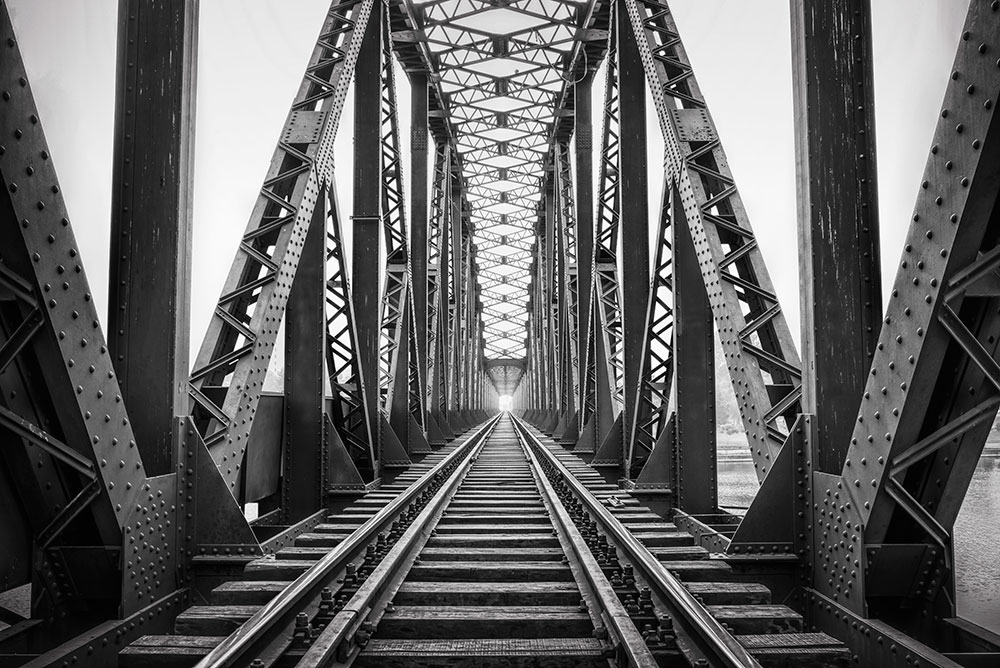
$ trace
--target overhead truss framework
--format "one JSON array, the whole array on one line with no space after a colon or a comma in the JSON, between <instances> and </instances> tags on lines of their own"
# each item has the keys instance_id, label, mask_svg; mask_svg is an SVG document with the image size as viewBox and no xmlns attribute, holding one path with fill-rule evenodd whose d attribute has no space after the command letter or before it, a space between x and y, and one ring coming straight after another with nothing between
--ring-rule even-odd
<instances>
[{"instance_id":1,"label":"overhead truss framework","mask_svg":"<svg viewBox=\"0 0 1000 668\"><path fill-rule=\"evenodd\" d=\"M399 7L406 20L400 23L412 32L396 31L397 49L412 50L406 40L420 42L424 63L437 83L449 115L448 130L461 164L463 215L467 217L476 257L486 359L525 358L524 335L537 212L552 137L562 120L573 114L565 95L576 72L570 67L579 48L580 25L592 7L578 3L547 0L526 0L499 3L464 0L439 0Z\"/></svg>"}]
</instances>

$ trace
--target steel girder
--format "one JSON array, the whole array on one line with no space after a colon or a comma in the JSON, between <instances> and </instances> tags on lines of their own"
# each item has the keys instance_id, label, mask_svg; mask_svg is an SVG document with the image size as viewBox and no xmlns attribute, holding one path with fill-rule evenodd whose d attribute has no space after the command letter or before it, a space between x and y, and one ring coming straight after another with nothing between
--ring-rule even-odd
<instances>
[{"instance_id":1,"label":"steel girder","mask_svg":"<svg viewBox=\"0 0 1000 668\"><path fill-rule=\"evenodd\" d=\"M543 195L539 208L532 262L529 304L531 309L527 331L532 366L537 369L536 378L532 378L537 409L547 411L544 426L559 437L571 423L574 439L577 428L574 419L577 402L576 369L576 308L575 303L576 245L572 191L572 177L567 144L554 145L547 159L546 175L541 188ZM536 310L534 304L542 305Z\"/></svg>"},{"instance_id":2,"label":"steel girder","mask_svg":"<svg viewBox=\"0 0 1000 668\"><path fill-rule=\"evenodd\" d=\"M447 319L448 343L445 348L447 364L446 386L447 398L447 410L453 417L458 408L460 389L459 366L461 361L462 311L462 302L461 298L463 281L462 263L463 259L465 222L463 212L460 178L454 178L451 183L451 197L450 202L451 212L448 239L449 246L448 261L449 265L447 291Z\"/></svg>"},{"instance_id":3,"label":"steel girder","mask_svg":"<svg viewBox=\"0 0 1000 668\"><path fill-rule=\"evenodd\" d=\"M592 274L594 278L595 363L599 366L596 383L593 390L596 394L596 406L594 430L595 445L601 445L624 406L624 360L620 289L618 278L618 240L620 229L621 201L620 172L620 123L618 49L619 44L618 17L612 16L607 54L607 77L605 89L601 151L597 193L598 197Z\"/></svg>"},{"instance_id":4,"label":"steel girder","mask_svg":"<svg viewBox=\"0 0 1000 668\"><path fill-rule=\"evenodd\" d=\"M259 514L266 516L275 500L262 500L273 494L272 490L280 484L280 521L288 526L306 518L325 506L328 461L325 429L327 420L324 402L326 331L325 284L327 206L324 198L318 202L301 250L300 260L288 299L285 316L284 394L281 436L271 433L270 451L281 449L280 466L272 458L259 468L272 470L258 472L248 463L254 459L252 450L248 453L244 497L265 510Z\"/></svg>"},{"instance_id":5,"label":"steel girder","mask_svg":"<svg viewBox=\"0 0 1000 668\"><path fill-rule=\"evenodd\" d=\"M557 216L556 237L558 246L556 256L560 265L557 278L559 310L560 316L557 324L563 343L561 347L562 352L561 367L564 380L559 390L562 394L559 408L566 421L564 429L570 426L576 413L579 399L578 315L579 309L577 240L576 235L574 189L568 143L564 142L554 147L555 177L557 181ZM572 434L575 440L576 429L574 425Z\"/></svg>"},{"instance_id":6,"label":"steel girder","mask_svg":"<svg viewBox=\"0 0 1000 668\"><path fill-rule=\"evenodd\" d=\"M647 328L643 342L642 365L631 441L628 443L626 477L631 478L645 470L645 479L640 480L642 485L668 488L673 482L673 453L667 453L663 462L650 465L648 472L644 468L653 455L654 449L672 450L674 434L666 432L670 413L670 400L674 371L673 219L674 196L672 184L668 181L663 188L646 318ZM654 478L653 467L662 469Z\"/></svg>"},{"instance_id":7,"label":"steel girder","mask_svg":"<svg viewBox=\"0 0 1000 668\"><path fill-rule=\"evenodd\" d=\"M557 267L559 260L556 245L556 177L553 153L547 160L545 181L542 188L543 194L539 219L540 228L539 233L539 294L542 311L540 322L543 332L545 368L547 380L547 408L551 411L558 411L560 407L560 395L561 370L559 363L561 348L560 334L557 326L560 316L558 298L558 289L554 281L558 275Z\"/></svg>"},{"instance_id":8,"label":"steel girder","mask_svg":"<svg viewBox=\"0 0 1000 668\"><path fill-rule=\"evenodd\" d=\"M687 226L677 222L684 219L683 204L675 182L669 179L664 182L655 258L647 308L647 328L644 339L631 449L628 460L633 468L638 492L663 496L669 504L688 513L702 514L717 512L714 345L711 313L695 250Z\"/></svg>"},{"instance_id":9,"label":"steel girder","mask_svg":"<svg viewBox=\"0 0 1000 668\"><path fill-rule=\"evenodd\" d=\"M287 119L264 182L194 366L189 383L193 414L228 487L238 496L240 472L263 383L303 243L317 201L322 197L323 184L332 180L333 142L374 0L353 3L332 3ZM225 395L221 401L212 398L213 391Z\"/></svg>"},{"instance_id":10,"label":"steel girder","mask_svg":"<svg viewBox=\"0 0 1000 668\"><path fill-rule=\"evenodd\" d=\"M1000 367L996 364L999 293L994 272L1000 265L1000 216L997 205L1000 188L1000 143L995 108L1000 76L995 55L1000 46L1000 11L989 2L973 0L969 10L901 258L841 475L812 474L817 510L813 532L816 590L859 615L882 617L919 636L933 639L943 632L934 620L954 615L953 526L1000 402Z\"/></svg>"},{"instance_id":11,"label":"steel girder","mask_svg":"<svg viewBox=\"0 0 1000 668\"><path fill-rule=\"evenodd\" d=\"M596 224L593 255L584 261L590 262L594 288L585 298L589 300L590 323L587 329L588 338L585 353L584 393L580 444L586 452L595 452L604 441L624 403L624 358L620 349L621 337L620 297L618 283L617 250L620 216L619 113L618 38L615 19L612 15L607 38L607 72L603 108L601 152L598 176ZM611 465L618 465L612 456L603 463Z\"/></svg>"},{"instance_id":12,"label":"steel girder","mask_svg":"<svg viewBox=\"0 0 1000 668\"><path fill-rule=\"evenodd\" d=\"M846 631L849 644L862 665L909 665L916 656L923 665L953 665L958 656L936 654L927 645L962 653L986 635L955 618L954 524L1000 403L1000 378L996 337L1000 299L995 270L1000 266L1000 146L994 108L1000 79L995 56L1000 32L1000 4L972 0L896 275L850 433L840 442L820 433L818 415L800 414L772 476L767 479L733 539L732 550L777 550L796 550L803 558L804 606L818 630ZM851 49L862 49L865 15L854 11L849 20L838 21L839 38L852 41ZM867 260L863 255L849 271L851 286L864 292ZM851 331L864 339L864 308L857 308ZM837 473L825 472L837 453L844 453ZM843 202L849 207L865 201L863 194ZM841 81L853 89L861 72ZM849 8L828 8L828 17ZM805 17L793 14L793 25Z\"/></svg>"},{"instance_id":13,"label":"steel girder","mask_svg":"<svg viewBox=\"0 0 1000 668\"><path fill-rule=\"evenodd\" d=\"M586 327L581 335L581 344L585 344L583 348L583 362L581 366L583 370L581 381L581 411L579 421L581 425L580 434L575 449L582 453L592 454L595 450L595 435L596 431L595 422L598 408L597 397L598 370L596 343L597 317L594 305L595 299L595 292L592 288L588 295L581 294L581 306L586 303L589 320Z\"/></svg>"},{"instance_id":14,"label":"steel girder","mask_svg":"<svg viewBox=\"0 0 1000 668\"><path fill-rule=\"evenodd\" d=\"M340 440L351 463L363 481L371 481L376 474L375 466L377 459L368 406L365 398L367 394L359 357L356 353L358 338L354 305L347 269L347 260L343 244L343 218L336 195L336 187L331 183L324 191L329 203L326 230L326 269L325 273L326 339L325 358L332 395L331 421L335 431L327 436ZM331 490L355 489L358 485L345 461L337 470L330 469L327 484ZM328 441L328 447L335 447L334 443Z\"/></svg>"},{"instance_id":15,"label":"steel girder","mask_svg":"<svg viewBox=\"0 0 1000 668\"><path fill-rule=\"evenodd\" d=\"M642 338L646 329L646 316L649 287L649 227L646 128L646 80L642 73L642 63L636 39L629 23L625 6L620 1L614 8L619 36L618 50L620 130L619 140L621 253L622 274L620 278L623 404L621 416L621 436L615 435L614 451L621 471L625 462L623 456L627 443L632 440L631 429L636 409L636 390L641 382L640 375Z\"/></svg>"},{"instance_id":16,"label":"steel girder","mask_svg":"<svg viewBox=\"0 0 1000 668\"><path fill-rule=\"evenodd\" d=\"M645 91L636 44L622 4L613 4L608 41L607 71L593 264L596 333L593 353L596 381L593 386L595 411L585 425L585 436L597 446L592 464L622 468L635 410L635 386L638 382L641 340L648 287L648 242L644 161L645 151ZM624 231L626 236L619 255L619 237Z\"/></svg>"},{"instance_id":17,"label":"steel girder","mask_svg":"<svg viewBox=\"0 0 1000 668\"><path fill-rule=\"evenodd\" d=\"M410 216L411 228L409 254L411 270L413 302L414 340L410 365L416 367L417 383L423 388L428 388L427 363L429 359L427 342L430 326L428 297L431 290L428 272L428 258L432 241L428 238L431 191L429 185L428 155L430 147L428 116L429 83L426 72L419 71L410 73L411 93L411 108L410 119L411 137L410 148L412 157L410 167ZM426 405L428 401L426 392L418 403ZM420 415L420 424L424 423L425 415Z\"/></svg>"},{"instance_id":18,"label":"steel girder","mask_svg":"<svg viewBox=\"0 0 1000 668\"><path fill-rule=\"evenodd\" d=\"M787 435L789 417L795 414L801 392L801 371L797 353L729 167L722 144L701 93L668 6L657 0L620 0L625 3L638 44L665 142L667 174L677 181L685 206L685 221L691 230L715 319L748 438L758 479L762 480Z\"/></svg>"},{"instance_id":19,"label":"steel girder","mask_svg":"<svg viewBox=\"0 0 1000 668\"><path fill-rule=\"evenodd\" d=\"M843 464L855 415L877 341L882 313L882 288L879 239L871 18L870 0L843 0L837 3L814 4L798 0L792 3L792 40L801 290L803 381L802 412L813 415L818 439L812 458L814 469L829 473L839 472Z\"/></svg>"},{"instance_id":20,"label":"steel girder","mask_svg":"<svg viewBox=\"0 0 1000 668\"><path fill-rule=\"evenodd\" d=\"M380 116L381 212L385 251L385 266L379 344L379 385L380 407L391 428L380 435L380 445L383 449L382 466L409 466L408 452L425 452L428 446L423 433L423 393L420 387L420 374L416 370L416 359L411 366L411 351L415 357L414 309L410 260L406 220L395 84L389 22L386 16L382 29ZM404 452L397 451L400 444Z\"/></svg>"},{"instance_id":21,"label":"steel girder","mask_svg":"<svg viewBox=\"0 0 1000 668\"><path fill-rule=\"evenodd\" d=\"M148 478L99 319L6 6L0 6L0 37L4 54L0 74L4 112L0 117L4 139L0 148L0 238L0 280L5 296L0 314L0 360L2 397L0 423L12 444L3 450L3 525L9 528L0 560L0 579L5 589L33 581L32 617L59 621L57 627L45 623L8 629L8 639L22 632L29 637L24 646L44 650L97 619L125 617L170 594L189 578L188 561L209 542L257 552L255 540L189 421L181 419L165 428L176 437L169 450L176 470ZM195 503L210 503L221 492L226 496L213 511L225 524L211 528Z\"/></svg>"},{"instance_id":22,"label":"steel girder","mask_svg":"<svg viewBox=\"0 0 1000 668\"><path fill-rule=\"evenodd\" d=\"M448 201L450 170L449 161L451 149L445 143L437 143L435 149L434 172L431 202L430 228L428 234L428 336L427 341L428 353L427 374L429 390L428 399L436 420L440 420L445 409L446 384L444 350L448 334L443 325L447 305L445 300L447 276L447 239L450 208Z\"/></svg>"},{"instance_id":23,"label":"steel girder","mask_svg":"<svg viewBox=\"0 0 1000 668\"><path fill-rule=\"evenodd\" d=\"M386 374L381 353L383 345L382 318L385 309L382 274L390 259L386 254L384 263L373 259L382 257L389 245L393 243L391 231L386 229L393 221L385 215L385 198L382 185L385 158L384 131L386 120L384 112L384 3L378 0L372 9L360 47L354 79L354 95L356 110L371 110L372 113L355 113L353 127L352 219L352 295L357 335L356 349L363 385L367 391L364 398L378 463L374 467L376 479L380 477L383 452L388 446L393 459L402 459L399 453L401 446L390 432L383 408L383 378ZM402 297L398 275L396 281L386 280L385 285L398 302Z\"/></svg>"},{"instance_id":24,"label":"steel girder","mask_svg":"<svg viewBox=\"0 0 1000 668\"><path fill-rule=\"evenodd\" d=\"M491 357L521 357L522 343L515 337L526 322L515 304L523 300L526 250L515 239L531 230L534 205L539 199L538 177L554 129L564 133L573 126L554 111L572 104L564 98L567 86L558 73L567 51L579 62L578 24L589 21L594 4L579 9L563 3L523 0L483 11L480 6L460 0L439 0L414 6L404 3L412 32L396 31L403 48L417 48L449 111L448 138L461 159L460 174L464 179L462 210L467 231L478 250L481 269L477 278L482 291L483 324ZM463 308L456 303L459 330L467 340L475 327L461 321ZM453 336L457 321L448 314ZM467 317L476 317L472 305ZM470 394L472 385L460 391Z\"/></svg>"},{"instance_id":25,"label":"steel girder","mask_svg":"<svg viewBox=\"0 0 1000 668\"><path fill-rule=\"evenodd\" d=\"M133 415L133 426L146 465L153 474L168 473L175 467L172 428L174 417L188 413L187 377L190 371L189 349L195 109L197 57L198 4L196 0L150 6L133 0L119 3L119 57L132 65L118 69L111 241L109 273L108 346L115 363L126 404L145 407Z\"/></svg>"}]
</instances>

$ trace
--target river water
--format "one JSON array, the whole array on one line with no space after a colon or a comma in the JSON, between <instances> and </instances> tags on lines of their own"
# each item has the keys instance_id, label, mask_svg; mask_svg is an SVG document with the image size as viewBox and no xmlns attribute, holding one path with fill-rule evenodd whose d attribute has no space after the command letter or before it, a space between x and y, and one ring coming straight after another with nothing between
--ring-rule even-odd
<instances>
[{"instance_id":1,"label":"river water","mask_svg":"<svg viewBox=\"0 0 1000 668\"><path fill-rule=\"evenodd\" d=\"M1000 634L1000 503L1000 451L988 447L975 472L955 527L955 545L957 602L959 615ZM740 514L749 504L758 488L752 464L745 452L746 446L728 442L720 433L718 473L720 504ZM989 446L1000 446L998 442Z\"/></svg>"}]
</instances>

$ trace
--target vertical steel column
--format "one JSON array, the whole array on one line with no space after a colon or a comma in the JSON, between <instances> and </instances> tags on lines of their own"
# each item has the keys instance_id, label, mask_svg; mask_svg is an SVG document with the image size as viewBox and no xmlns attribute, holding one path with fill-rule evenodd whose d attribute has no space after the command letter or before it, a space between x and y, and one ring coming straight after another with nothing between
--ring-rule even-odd
<instances>
[{"instance_id":1,"label":"vertical steel column","mask_svg":"<svg viewBox=\"0 0 1000 668\"><path fill-rule=\"evenodd\" d=\"M463 199L458 179L452 181L452 214L451 237L452 297L450 305L452 312L450 346L448 350L450 363L449 390L449 411L455 414L460 408L461 397L460 387L462 336L463 284L465 255L464 250L464 230ZM454 418L458 420L457 413Z\"/></svg>"},{"instance_id":2,"label":"vertical steel column","mask_svg":"<svg viewBox=\"0 0 1000 668\"><path fill-rule=\"evenodd\" d=\"M536 350L535 313L534 293L532 285L527 304L526 341L527 362L525 371L528 383L527 390L528 410L536 410L536 388L539 372L537 368ZM536 265L532 262L532 274Z\"/></svg>"},{"instance_id":3,"label":"vertical steel column","mask_svg":"<svg viewBox=\"0 0 1000 668\"><path fill-rule=\"evenodd\" d=\"M679 192L675 188L671 195L672 219L679 222L671 226L673 233L674 346L673 353L676 394L674 445L675 449L674 486L676 507L688 513L713 513L717 511L716 445L714 355L714 320L690 229L684 222L684 211Z\"/></svg>"},{"instance_id":4,"label":"vertical steel column","mask_svg":"<svg viewBox=\"0 0 1000 668\"><path fill-rule=\"evenodd\" d=\"M649 226L646 142L646 100L644 67L625 3L620 0L616 5L617 18L620 127L619 131L620 151L621 270L620 279L622 306L624 362L624 405L622 417L623 443L630 443L636 408L636 389L640 386L646 313L649 291Z\"/></svg>"},{"instance_id":5,"label":"vertical steel column","mask_svg":"<svg viewBox=\"0 0 1000 668\"><path fill-rule=\"evenodd\" d=\"M321 508L324 500L325 445L324 440L324 359L326 350L325 273L326 245L326 197L320 197L316 204L286 307L285 327L284 412L284 430L281 504L283 520L290 525Z\"/></svg>"},{"instance_id":6,"label":"vertical steel column","mask_svg":"<svg viewBox=\"0 0 1000 668\"><path fill-rule=\"evenodd\" d=\"M552 411L560 411L560 397L558 360L559 342L557 331L557 320L558 312L552 308L555 291L555 269L557 261L555 246L556 211L555 190L558 173L554 159L555 153L551 151L548 157L549 163L544 196L543 222L544 226L544 259L542 288L543 292L543 314L547 340L546 355L548 382L547 392L548 398L548 409ZM555 427L554 421L550 420L550 429Z\"/></svg>"},{"instance_id":7,"label":"vertical steel column","mask_svg":"<svg viewBox=\"0 0 1000 668\"><path fill-rule=\"evenodd\" d=\"M380 406L379 383L379 348L381 303L379 289L380 262L382 222L381 215L381 157L380 114L372 112L381 108L381 75L383 4L377 1L373 5L359 53L355 73L354 164L352 282L352 293L358 338L358 354L364 386L368 389L367 398L371 434L378 443Z\"/></svg>"},{"instance_id":8,"label":"vertical steel column","mask_svg":"<svg viewBox=\"0 0 1000 668\"><path fill-rule=\"evenodd\" d=\"M589 71L582 80L575 84L575 113L576 205L578 284L578 339L575 343L578 351L577 357L579 366L577 372L580 384L580 404L577 408L582 423L584 412L585 391L584 387L587 370L587 354L594 354L586 349L591 324L590 301L592 286L592 262L594 247L593 151L593 123L592 94L594 74Z\"/></svg>"},{"instance_id":9,"label":"vertical steel column","mask_svg":"<svg viewBox=\"0 0 1000 668\"><path fill-rule=\"evenodd\" d=\"M534 247L533 277L532 279L533 333L535 357L534 362L536 371L535 376L536 401L538 410L543 411L549 408L548 402L549 372L547 361L547 340L545 326L546 313L543 293L545 241L544 220L544 212L536 220L535 230L536 236Z\"/></svg>"},{"instance_id":10,"label":"vertical steel column","mask_svg":"<svg viewBox=\"0 0 1000 668\"><path fill-rule=\"evenodd\" d=\"M462 408L465 412L470 410L473 384L473 349L475 341L474 336L475 332L474 325L476 294L476 280L474 271L476 260L475 248L473 240L472 224L470 220L469 230L466 236L465 290L464 297L465 311L463 321L463 376L462 380L463 394L463 403Z\"/></svg>"},{"instance_id":11,"label":"vertical steel column","mask_svg":"<svg viewBox=\"0 0 1000 668\"><path fill-rule=\"evenodd\" d=\"M803 412L815 415L817 431L812 462L819 471L840 473L878 337L882 312L876 174L870 0L841 0L834 2L791 0L792 39L801 285L803 381Z\"/></svg>"},{"instance_id":12,"label":"vertical steel column","mask_svg":"<svg viewBox=\"0 0 1000 668\"><path fill-rule=\"evenodd\" d=\"M432 398L432 403L438 412L437 420L447 435L454 437L448 414L451 359L449 343L450 337L449 295L450 291L450 227L453 223L454 214L452 200L452 165L454 157L451 148L446 147L442 177L442 193L439 247L438 308L436 369L435 390L436 398Z\"/></svg>"},{"instance_id":13,"label":"vertical steel column","mask_svg":"<svg viewBox=\"0 0 1000 668\"><path fill-rule=\"evenodd\" d=\"M578 398L580 394L580 385L578 372L580 335L577 320L579 305L579 261L574 192L568 142L563 142L556 146L557 209L558 221L557 232L558 292L561 334L562 369L564 398L560 425L554 435L565 444L572 444L577 441L579 434Z\"/></svg>"},{"instance_id":14,"label":"vertical steel column","mask_svg":"<svg viewBox=\"0 0 1000 668\"><path fill-rule=\"evenodd\" d=\"M428 88L427 73L415 72L410 74L411 94L411 107L410 218L411 222L410 259L412 276L410 288L412 290L417 354L421 376L425 376L425 365L423 361L427 359L428 301L428 195L429 191L428 174ZM424 378L421 378L421 387L425 387Z\"/></svg>"},{"instance_id":15,"label":"vertical steel column","mask_svg":"<svg viewBox=\"0 0 1000 668\"><path fill-rule=\"evenodd\" d=\"M466 388L467 372L467 355L468 339L467 335L468 301L468 268L470 256L469 251L468 235L466 229L467 221L463 215L462 247L459 281L459 291L456 297L456 312L458 337L455 344L456 360L456 368L455 373L457 398L455 407L464 423L464 413L467 397Z\"/></svg>"},{"instance_id":16,"label":"vertical steel column","mask_svg":"<svg viewBox=\"0 0 1000 668\"><path fill-rule=\"evenodd\" d=\"M110 252L108 344L126 405L144 407L130 415L140 453L150 476L172 471L174 460L171 430L174 416L188 413L187 380L189 368L190 272L198 0L168 1L120 0L119 10L117 99Z\"/></svg>"},{"instance_id":17,"label":"vertical steel column","mask_svg":"<svg viewBox=\"0 0 1000 668\"><path fill-rule=\"evenodd\" d=\"M570 367L571 357L569 350L575 343L570 341L569 334L571 330L568 321L572 314L569 304L570 292L568 265L571 259L566 241L567 235L572 233L563 200L564 195L562 173L565 145L558 144L553 152L554 180L553 220L554 236L553 294L552 299L558 348L557 364L559 380L556 399L556 409L558 413L558 421L554 437L561 438L573 406L574 396L572 384L573 371Z\"/></svg>"},{"instance_id":18,"label":"vertical steel column","mask_svg":"<svg viewBox=\"0 0 1000 668\"><path fill-rule=\"evenodd\" d=\"M798 355L724 151L667 4L662 2L640 3L635 0L620 0L625 3L642 53L652 96L666 144L666 171L674 175L684 196L686 223L691 227L713 309L733 386L741 398L740 409L759 481L765 477L788 435L789 417L795 417L801 393Z\"/></svg>"},{"instance_id":19,"label":"vertical steel column","mask_svg":"<svg viewBox=\"0 0 1000 668\"><path fill-rule=\"evenodd\" d=\"M620 105L617 12L611 11L606 61L607 73L603 97L601 143L594 242L591 339L589 343L587 405L589 412L577 447L584 451L594 448L591 465L615 469L622 464L623 436L622 425L625 387L624 368L624 339L619 266L620 256L621 186Z\"/></svg>"}]
</instances>

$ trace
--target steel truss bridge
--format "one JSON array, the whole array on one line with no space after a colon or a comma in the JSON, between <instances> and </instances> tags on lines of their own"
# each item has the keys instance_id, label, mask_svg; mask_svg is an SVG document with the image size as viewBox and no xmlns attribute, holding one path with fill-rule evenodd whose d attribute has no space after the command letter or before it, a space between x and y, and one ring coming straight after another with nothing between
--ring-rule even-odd
<instances>
[{"instance_id":1,"label":"steel truss bridge","mask_svg":"<svg viewBox=\"0 0 1000 668\"><path fill-rule=\"evenodd\" d=\"M30 611L0 608L0 666L116 665L145 638L166 638L219 588L256 564L282 564L282 551L299 546L366 498L384 504L311 567L293 572L272 602L237 621L235 636L183 647L202 665L292 665L290 658L329 650L311 665L339 665L363 650L377 625L333 583L361 592L419 519L463 474L488 481L527 460L547 508L595 590L615 591L591 640L617 665L645 665L647 649L661 665L799 665L724 619L679 567L667 567L614 510L632 504L703 552L714 569L762 583L800 627L799 648L828 642L834 650L809 665L1000 666L1000 636L957 617L953 526L1000 404L1000 120L1000 1L971 0L889 301L882 304L876 190L870 13L867 0L791 0L803 327L796 348L714 124L666 0L334 0L327 12L201 347L190 356L188 338L197 0L120 0L109 312L97 312L10 17L0 10L0 434L0 592L30 584ZM715 383L732 384L760 488L744 517L722 512L717 501ZM647 136L662 133L664 182L648 182ZM263 392L269 362L280 344L285 350L283 394ZM354 165L333 165L337 130L354 133ZM342 210L335 195L338 176L353 183L351 211ZM398 65L412 91L411 109L397 108ZM399 126L409 113L411 162L404 170ZM354 128L339 128L345 100L353 86ZM651 96L659 128L646 128L646 95ZM648 211L648 189L663 192L659 210ZM717 340L729 374L714 374ZM599 69L608 72L603 90L592 90ZM513 410L495 418L501 397Z\"/></svg>"}]
</instances>

